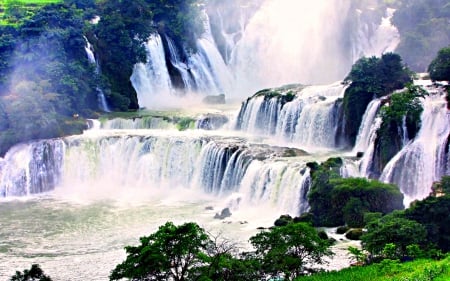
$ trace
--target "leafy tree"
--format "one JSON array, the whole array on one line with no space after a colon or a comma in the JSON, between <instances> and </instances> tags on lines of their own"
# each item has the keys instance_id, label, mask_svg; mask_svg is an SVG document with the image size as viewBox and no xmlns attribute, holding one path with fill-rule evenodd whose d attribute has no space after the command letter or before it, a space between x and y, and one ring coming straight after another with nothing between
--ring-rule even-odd
<instances>
[{"instance_id":1,"label":"leafy tree","mask_svg":"<svg viewBox=\"0 0 450 281\"><path fill-rule=\"evenodd\" d=\"M52 280L49 276L45 275L43 271L39 266L38 264L33 264L30 270L24 269L23 273L18 271L17 270L15 275L11 277L10 281L52 281Z\"/></svg>"},{"instance_id":2,"label":"leafy tree","mask_svg":"<svg viewBox=\"0 0 450 281\"><path fill-rule=\"evenodd\" d=\"M405 218L416 221L424 226L427 231L427 239L429 243L433 243L436 247L444 252L450 252L450 218L448 214L450 213L450 198L449 194L444 196L436 197L430 196L423 200L413 203L405 212Z\"/></svg>"},{"instance_id":3,"label":"leafy tree","mask_svg":"<svg viewBox=\"0 0 450 281\"><path fill-rule=\"evenodd\" d=\"M390 258L394 256L397 258L401 258L407 255L409 245L419 245L423 246L427 244L427 233L424 226L414 220L410 220L394 214L390 214L378 220L370 222L367 226L367 232L362 235L362 247L370 253L373 258L384 257L386 246L389 250Z\"/></svg>"},{"instance_id":4,"label":"leafy tree","mask_svg":"<svg viewBox=\"0 0 450 281\"><path fill-rule=\"evenodd\" d=\"M431 63L428 68L428 72L430 73L430 78L434 81L450 81L450 47L440 49L437 56Z\"/></svg>"},{"instance_id":5,"label":"leafy tree","mask_svg":"<svg viewBox=\"0 0 450 281\"><path fill-rule=\"evenodd\" d=\"M330 195L330 204L333 212L350 227L363 227L365 222L364 219L364 213L369 212L379 212L383 214L389 213L395 210L403 209L403 196L396 186L379 182L375 180L368 180L364 178L347 178L343 179L335 179L330 182L335 186Z\"/></svg>"},{"instance_id":6,"label":"leafy tree","mask_svg":"<svg viewBox=\"0 0 450 281\"><path fill-rule=\"evenodd\" d=\"M351 70L343 82L350 84L344 95L344 101L345 127L347 135L351 144L355 142L360 125L367 106L371 100L377 97L381 97L393 92L395 90L403 88L407 83L412 81L409 69L402 63L402 59L398 54L390 53L386 53L381 56L381 58L373 57L368 58L364 57L360 59L353 65Z\"/></svg>"},{"instance_id":7,"label":"leafy tree","mask_svg":"<svg viewBox=\"0 0 450 281\"><path fill-rule=\"evenodd\" d=\"M260 260L262 269L265 275L273 277L281 276L288 280L292 280L297 277L314 271L312 265L324 264L324 257L332 255L332 253L329 249L330 244L328 240L320 238L317 231L311 226L305 223L291 223L285 226L276 227L268 231L261 232L250 238L250 242L256 248L256 257Z\"/></svg>"},{"instance_id":8,"label":"leafy tree","mask_svg":"<svg viewBox=\"0 0 450 281\"><path fill-rule=\"evenodd\" d=\"M118 280L124 278L129 278L133 280L173 280L177 281L186 280L196 274L199 267L204 266L207 258L206 250L211 242L208 236L203 229L194 223L186 223L176 227L172 222L168 222L164 225L159 227L159 230L149 236L139 238L142 244L138 246L128 246L125 248L128 255L125 261L117 266L111 273L110 280Z\"/></svg>"}]
</instances>

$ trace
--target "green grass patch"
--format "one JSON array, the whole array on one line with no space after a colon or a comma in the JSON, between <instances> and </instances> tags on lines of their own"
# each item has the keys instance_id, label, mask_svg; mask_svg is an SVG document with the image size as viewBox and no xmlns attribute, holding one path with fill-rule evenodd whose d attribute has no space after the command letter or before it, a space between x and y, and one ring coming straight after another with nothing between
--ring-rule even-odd
<instances>
[{"instance_id":1,"label":"green grass patch","mask_svg":"<svg viewBox=\"0 0 450 281\"><path fill-rule=\"evenodd\" d=\"M439 281L450 280L450 256L440 261L430 260L420 260L409 262L401 263L397 261L386 260L379 264L375 264L367 266L359 266L347 268L339 271L326 272L296 279L298 281L343 281L341 280L352 281L366 280L377 281L424 281L428 280Z\"/></svg>"}]
</instances>

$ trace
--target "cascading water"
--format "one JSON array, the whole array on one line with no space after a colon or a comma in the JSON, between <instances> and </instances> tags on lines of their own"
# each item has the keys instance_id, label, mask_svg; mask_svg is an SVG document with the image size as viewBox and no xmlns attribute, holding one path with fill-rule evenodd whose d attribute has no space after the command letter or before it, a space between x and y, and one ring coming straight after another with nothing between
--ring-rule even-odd
<instances>
[{"instance_id":1,"label":"cascading water","mask_svg":"<svg viewBox=\"0 0 450 281\"><path fill-rule=\"evenodd\" d=\"M64 143L60 140L44 140L33 143L17 145L11 149L0 163L0 197L21 196L26 196L32 194L36 194L52 190L60 183L63 163Z\"/></svg>"},{"instance_id":2,"label":"cascading water","mask_svg":"<svg viewBox=\"0 0 450 281\"><path fill-rule=\"evenodd\" d=\"M225 196L233 192L240 192L242 179L247 176L247 168L255 161L262 164L259 172L254 169L252 171L263 175L270 171L279 171L280 158L283 154L284 148L272 148L268 146L249 145L242 139L201 135L188 136L178 133L173 134L158 130L154 131L142 130L139 134L128 130L116 131L113 135L107 130L90 130L83 136L68 137L64 140L44 141L16 147L5 157L1 170L0 192L4 196L24 195L52 190L60 183L63 191L65 186L97 186L97 191L102 189L98 187L114 187L129 186L145 188L156 186L163 188L184 187L207 193L218 194ZM287 198L292 197L298 198L295 203L284 205L282 200L277 201L276 194L270 196L278 209L295 214L300 210L304 210L304 193L292 178L294 174L305 168L304 163L300 166L296 163L292 166L286 161L281 172L277 172L277 181L287 181L286 185L276 186L277 191ZM253 183L253 188L265 190L264 186ZM274 180L270 178L258 184L264 185ZM284 179L284 170L290 170L286 175L290 179ZM252 203L252 195L243 193ZM262 175L252 174L250 178L258 178ZM258 198L258 202L266 200ZM302 179L301 175L295 179Z\"/></svg>"},{"instance_id":3,"label":"cascading water","mask_svg":"<svg viewBox=\"0 0 450 281\"><path fill-rule=\"evenodd\" d=\"M248 132L270 136L276 136L282 141L299 146L313 148L334 148L338 146L339 128L342 119L341 100L344 94L345 86L340 83L324 86L289 86L258 93L253 97L246 101L241 108L237 121L236 128Z\"/></svg>"},{"instance_id":4,"label":"cascading water","mask_svg":"<svg viewBox=\"0 0 450 281\"><path fill-rule=\"evenodd\" d=\"M88 59L90 63L95 64L95 69L96 75L100 75L100 67L98 63L95 58L94 51L94 49L92 45L88 40L85 36L85 38L86 44L85 49ZM106 98L102 89L101 89L98 85L96 89L97 91L97 95L99 108L103 111L106 112L111 112L111 111L107 103Z\"/></svg>"},{"instance_id":5,"label":"cascading water","mask_svg":"<svg viewBox=\"0 0 450 281\"><path fill-rule=\"evenodd\" d=\"M358 10L352 10L351 0L339 0L331 5L325 0L310 2L291 0L280 1L272 0L250 1L245 5L234 0L227 10L210 3L203 16L205 32L198 38L195 52L177 49L172 39L166 36L168 50L164 50L160 35L152 34L147 45L148 64L136 64L131 80L137 92L140 106L149 107L174 103L174 99L161 99L175 93L183 94L192 91L205 95L225 94L229 98L241 98L260 89L298 82L315 84L328 83L342 79L350 68L352 63L362 56L380 55L385 52L394 50L398 43L398 31L390 24L394 10L388 8L386 16L376 23L371 16L363 20ZM181 77L185 89L174 89L167 68L168 63L173 65ZM356 18L354 22L349 22L350 18ZM246 11L253 6L254 11ZM347 27L355 26L354 30Z\"/></svg>"},{"instance_id":6,"label":"cascading water","mask_svg":"<svg viewBox=\"0 0 450 281\"><path fill-rule=\"evenodd\" d=\"M445 153L450 129L450 121L446 103L443 95L437 94L431 94L423 101L424 111L422 114L422 119L421 128L416 138L405 146L386 166L379 180L397 184L405 195L406 204L416 199L422 199L430 193L433 181L438 181L446 172L447 158Z\"/></svg>"},{"instance_id":7,"label":"cascading water","mask_svg":"<svg viewBox=\"0 0 450 281\"><path fill-rule=\"evenodd\" d=\"M395 10L390 8L387 8L385 16L381 20L380 25L372 22L365 22L361 11L357 11L357 30L353 46L353 62L364 56L378 56L381 54L394 51L400 42L400 36L396 27L392 25L392 20Z\"/></svg>"},{"instance_id":8,"label":"cascading water","mask_svg":"<svg viewBox=\"0 0 450 281\"><path fill-rule=\"evenodd\" d=\"M138 100L141 107L148 107L157 104L162 96L166 96L171 95L173 91L170 76L166 64L164 48L160 34L152 34L145 45L147 52L147 64L139 63L135 65L133 73L130 79L137 93Z\"/></svg>"}]
</instances>

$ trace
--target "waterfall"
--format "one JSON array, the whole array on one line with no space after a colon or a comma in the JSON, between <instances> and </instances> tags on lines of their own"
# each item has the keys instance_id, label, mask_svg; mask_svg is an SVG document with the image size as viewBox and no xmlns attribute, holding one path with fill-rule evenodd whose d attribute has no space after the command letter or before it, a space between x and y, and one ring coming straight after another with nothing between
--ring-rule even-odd
<instances>
[{"instance_id":1,"label":"waterfall","mask_svg":"<svg viewBox=\"0 0 450 281\"><path fill-rule=\"evenodd\" d=\"M97 61L96 60L93 47L86 37L84 37L86 44L85 49L88 59L90 63L95 65L95 72L97 76L100 74L100 67ZM98 105L101 110L105 112L111 112L107 103L106 98L102 89L98 86L96 88L97 93Z\"/></svg>"},{"instance_id":2,"label":"waterfall","mask_svg":"<svg viewBox=\"0 0 450 281\"><path fill-rule=\"evenodd\" d=\"M135 90L136 90L139 103L141 107L150 107L155 104L159 104L164 96L173 94L172 84L166 63L164 48L161 38L159 34L151 34L145 45L147 53L147 63L137 63L134 68L133 73L130 79Z\"/></svg>"},{"instance_id":3,"label":"waterfall","mask_svg":"<svg viewBox=\"0 0 450 281\"><path fill-rule=\"evenodd\" d=\"M237 43L231 55L230 67L235 75L234 85L238 92L251 93L259 89L297 82L316 84L330 83L343 78L351 64L351 62L343 43L345 35L342 31L346 23L346 16L350 9L349 1L335 1L332 6L327 0L309 1L287 0L283 1L273 0L266 0L256 12L247 25L241 39Z\"/></svg>"},{"instance_id":4,"label":"waterfall","mask_svg":"<svg viewBox=\"0 0 450 281\"><path fill-rule=\"evenodd\" d=\"M280 212L293 212L299 214L306 211L308 207L306 194L309 190L310 182L310 174L305 169L305 164L297 166L291 166L285 162L268 163L259 161L254 161L248 166L248 171L242 180L244 189L240 190L242 197L243 204L254 205L263 205L269 203L278 207Z\"/></svg>"},{"instance_id":5,"label":"waterfall","mask_svg":"<svg viewBox=\"0 0 450 281\"><path fill-rule=\"evenodd\" d=\"M192 79L191 75L189 71L189 67L183 62L181 61L179 53L175 45L175 44L171 38L167 36L165 36L167 43L169 49L170 61L175 68L180 72L184 85L185 89L189 92L194 90L195 83Z\"/></svg>"},{"instance_id":6,"label":"waterfall","mask_svg":"<svg viewBox=\"0 0 450 281\"><path fill-rule=\"evenodd\" d=\"M247 143L244 139L194 134L190 136L177 131L159 130L132 131L126 131L88 130L84 135L67 137L63 140L48 140L17 146L10 150L0 165L0 193L2 197L21 196L48 191L56 188L60 191L83 188L88 192L94 194L113 194L126 187L160 190L176 188L186 188L225 198L234 193L239 195L240 200L239 207L252 206L263 203L268 204L295 215L307 209L306 196L309 174L305 172L306 163L302 162L283 160L284 148L274 147Z\"/></svg>"},{"instance_id":7,"label":"waterfall","mask_svg":"<svg viewBox=\"0 0 450 281\"><path fill-rule=\"evenodd\" d=\"M445 98L441 95L432 94L423 100L424 111L422 114L422 125L417 137L406 145L386 166L380 178L383 181L397 184L405 195L405 199L407 203L417 199L422 199L427 196L431 190L432 183L439 180L446 173L446 149L447 141L450 131L450 121Z\"/></svg>"},{"instance_id":8,"label":"waterfall","mask_svg":"<svg viewBox=\"0 0 450 281\"><path fill-rule=\"evenodd\" d=\"M244 102L241 108L236 126L237 129L253 133L276 137L293 144L306 147L323 148L335 148L338 144L339 125L341 120L341 100L344 94L345 87L339 83L323 86L311 86L307 87L299 86L288 86L281 88L272 89L266 94L258 94ZM292 101L288 101L287 95L295 95Z\"/></svg>"},{"instance_id":9,"label":"waterfall","mask_svg":"<svg viewBox=\"0 0 450 281\"><path fill-rule=\"evenodd\" d=\"M15 145L6 155L4 159L0 163L0 197L21 196L45 192L51 190L60 183L63 164L64 143L60 140L44 140L26 144Z\"/></svg>"},{"instance_id":10,"label":"waterfall","mask_svg":"<svg viewBox=\"0 0 450 281\"><path fill-rule=\"evenodd\" d=\"M384 53L394 51L400 42L400 36L396 27L392 25L392 20L395 10L395 9L388 8L384 17L381 19L381 23L377 25L374 23L369 15L369 22L364 22L362 11L356 11L358 19L357 22L357 30L355 36L353 48L353 63L363 56L369 57L372 56L379 56Z\"/></svg>"},{"instance_id":11,"label":"waterfall","mask_svg":"<svg viewBox=\"0 0 450 281\"><path fill-rule=\"evenodd\" d=\"M138 117L132 119L116 118L109 120L102 120L98 129L105 129L109 130L124 129L130 130L145 129L172 129L176 126L168 118L148 116Z\"/></svg>"},{"instance_id":12,"label":"waterfall","mask_svg":"<svg viewBox=\"0 0 450 281\"><path fill-rule=\"evenodd\" d=\"M131 80L137 92L140 105L146 107L171 104L175 101L172 94L184 95L193 91L202 95L226 94L228 99L241 98L260 89L298 82L313 84L329 83L342 79L350 68L352 63L362 56L380 55L385 52L393 51L399 42L398 30L391 23L394 10L388 9L378 25L369 8L365 12L353 10L349 0L339 0L331 6L327 0L319 0L312 3L294 0L255 0L245 4L235 1L225 8L219 3L209 3L203 12L202 16L204 31L197 39L195 51L187 49L184 42L177 42L165 35L167 49L165 51L159 34L152 34L147 44L147 64L136 63ZM179 74L185 89L174 89L168 69L171 64ZM357 27L349 29L349 25Z\"/></svg>"}]
</instances>

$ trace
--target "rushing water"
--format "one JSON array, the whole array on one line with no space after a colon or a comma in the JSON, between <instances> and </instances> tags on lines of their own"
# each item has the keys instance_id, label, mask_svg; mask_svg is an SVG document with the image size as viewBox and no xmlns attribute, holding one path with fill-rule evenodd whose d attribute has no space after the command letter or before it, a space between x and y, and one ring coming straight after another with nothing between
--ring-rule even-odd
<instances>
[{"instance_id":1,"label":"rushing water","mask_svg":"<svg viewBox=\"0 0 450 281\"><path fill-rule=\"evenodd\" d=\"M292 100L281 104L279 99L254 97L246 101L235 113L237 122L245 116L239 131L231 130L216 131L198 129L183 131L176 130L173 123L162 117L145 117L128 120L90 121L92 129L82 135L50 140L43 140L14 146L0 162L0 193L4 198L0 203L0 265L0 278L8 278L15 270L27 268L32 263L38 263L56 280L106 280L110 270L124 258L123 246L137 243L139 236L149 234L166 221L171 220L177 223L195 221L212 232L220 232L247 247L245 242L258 226L270 226L280 214L298 215L308 210L307 195L311 179L305 163L312 161L322 161L332 156L346 156L347 152L339 151L336 141L340 122L339 103L344 87L338 83L326 86L307 87L295 85L282 88L298 90ZM448 172L446 149L449 123L445 101L440 93L430 91L430 96L423 101L422 128L417 137L406 145L383 171L382 180L397 183L409 200L422 197L428 193L432 182ZM379 121L380 101L375 100L368 106L352 156L357 152L364 151L364 157L358 161L348 158L342 173L346 176L367 176L370 172L370 162ZM199 116L198 127L212 129L205 121L225 116L217 113ZM224 208L230 208L232 216L223 221L212 218ZM309 112L307 117L317 116L304 124L315 124L314 129L301 125L303 112ZM333 260L332 268L345 267L346 259ZM305 140L316 140L315 149L310 149L313 143Z\"/></svg>"}]
</instances>

